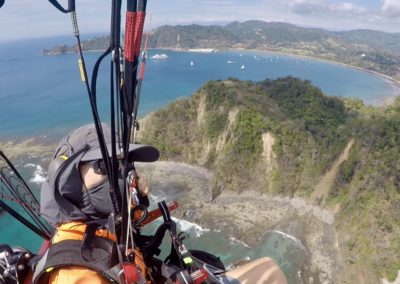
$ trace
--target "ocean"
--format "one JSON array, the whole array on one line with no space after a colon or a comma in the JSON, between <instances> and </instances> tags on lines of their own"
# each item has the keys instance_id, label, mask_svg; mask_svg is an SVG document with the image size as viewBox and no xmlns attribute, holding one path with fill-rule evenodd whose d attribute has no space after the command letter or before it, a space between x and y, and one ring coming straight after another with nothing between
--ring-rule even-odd
<instances>
[{"instance_id":1,"label":"ocean","mask_svg":"<svg viewBox=\"0 0 400 284\"><path fill-rule=\"evenodd\" d=\"M274 53L251 51L220 51L209 53L162 50L149 50L139 112L141 117L179 98L189 96L209 80L216 80L234 77L239 79L256 81L287 76L293 76L309 80L326 94L335 96L359 98L368 104L376 104L385 98L400 94L398 87L389 81L367 72L328 62ZM57 37L0 44L0 140L24 139L40 137L53 142L73 128L92 121L88 99L77 68L77 54L67 54L55 56L42 56L40 52L42 48L48 48L61 43L74 44L73 37ZM258 246L251 248L240 240L226 238L218 233L180 219L179 226L192 232L188 247L207 249L221 255L227 265L242 259L252 259L267 255L277 260L289 278L294 280L303 260L306 249L283 233L271 231L265 235ZM0 216L2 231L1 243L24 246L35 251L40 243L40 239L19 225L4 212ZM19 161L17 166L37 194L41 182L45 175L44 165L33 157L28 157L23 161ZM100 113L103 121L108 122L108 59L103 62L98 81L98 98ZM98 52L86 52L88 71L92 67L99 54ZM167 59L150 59L156 54L167 54ZM289 261L287 254L292 255Z\"/></svg>"},{"instance_id":2,"label":"ocean","mask_svg":"<svg viewBox=\"0 0 400 284\"><path fill-rule=\"evenodd\" d=\"M369 104L375 104L384 98L398 94L399 90L391 82L366 72L331 63L305 58L270 53L250 51L222 51L210 53L201 53L160 50L150 50L143 85L139 116L144 115L169 103L177 98L189 96L209 80L227 79L232 76L242 80L260 81L268 78L272 79L289 75L308 80L323 90L326 94L344 97L357 97ZM76 54L67 54L56 56L40 56L41 49L51 47L58 43L73 43L72 36L0 44L0 139L40 136L60 137L67 131L91 120L88 97L78 71ZM108 121L108 73L109 61L106 57L101 69L98 84L99 107L104 121ZM89 51L86 56L89 71L100 53ZM155 54L166 54L169 58L155 60L150 58Z\"/></svg>"}]
</instances>

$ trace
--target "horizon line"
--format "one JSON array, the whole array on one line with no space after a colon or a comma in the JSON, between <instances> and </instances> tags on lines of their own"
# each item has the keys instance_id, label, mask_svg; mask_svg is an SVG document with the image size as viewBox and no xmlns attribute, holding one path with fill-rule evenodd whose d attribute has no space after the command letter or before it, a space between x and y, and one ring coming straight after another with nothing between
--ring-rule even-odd
<instances>
[{"instance_id":1,"label":"horizon line","mask_svg":"<svg viewBox=\"0 0 400 284\"><path fill-rule=\"evenodd\" d=\"M242 24L248 22L278 23L285 24L293 25L297 27L308 29L319 29L328 31L333 32L339 32L362 31L369 31L378 32L395 35L400 33L400 32L390 32L377 29L363 28L343 29L337 28L337 29L314 25L300 25L285 21L267 21L255 19L250 20L243 20L245 21L236 20L228 22L220 21L215 21L183 23L161 24L151 29L152 30L157 29L164 26L174 26L172 27L181 26L188 26L192 25L205 26L219 26L223 27L233 23L237 22ZM27 40L47 39L58 37L65 37L69 36L73 37L72 31L71 33L66 33L46 35L40 35L28 37L20 38L16 38L0 39L0 44L3 44L17 42ZM102 31L89 31L81 34L81 36L95 35L96 34L108 35L109 31Z\"/></svg>"}]
</instances>

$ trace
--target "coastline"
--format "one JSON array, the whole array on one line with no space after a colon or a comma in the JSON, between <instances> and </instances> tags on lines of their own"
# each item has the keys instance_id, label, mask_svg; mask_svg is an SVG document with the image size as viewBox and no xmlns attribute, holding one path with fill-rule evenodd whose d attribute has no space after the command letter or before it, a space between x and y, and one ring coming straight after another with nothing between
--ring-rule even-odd
<instances>
[{"instance_id":1,"label":"coastline","mask_svg":"<svg viewBox=\"0 0 400 284\"><path fill-rule=\"evenodd\" d=\"M211 194L211 181L213 174L209 170L202 168L182 163L167 161L161 161L153 163L137 163L137 169L150 188L150 193L155 195L159 199L174 200L178 201L179 208L171 214L178 218L183 219L212 231L219 232L228 240L234 239L246 245L249 250L259 250L264 251L265 246L278 250L281 245L276 242L290 242L289 255L295 251L300 252L302 257L284 257L283 262L295 268L288 275L292 283L337 283L342 265L340 251L337 245L337 237L334 214L327 210L314 206L303 199L277 196L272 196L249 190L241 193L224 190L222 194L212 199Z\"/></svg>"},{"instance_id":2,"label":"coastline","mask_svg":"<svg viewBox=\"0 0 400 284\"><path fill-rule=\"evenodd\" d=\"M395 100L396 97L400 96L400 80L396 80L396 79L392 77L375 71L360 67L341 62L317 57L289 53L279 52L275 53L284 55L291 56L319 61L327 63L334 64L348 68L368 73L375 76L380 78L388 82L393 88L397 89L397 93L381 97L377 103L373 106L383 106L392 104ZM259 52L270 52L268 51L262 50Z\"/></svg>"},{"instance_id":3,"label":"coastline","mask_svg":"<svg viewBox=\"0 0 400 284\"><path fill-rule=\"evenodd\" d=\"M11 160L30 157L41 157L41 159L46 159L50 158L55 147L55 145L50 145L44 144L34 138L30 138L22 140L0 140L0 150Z\"/></svg>"},{"instance_id":4,"label":"coastline","mask_svg":"<svg viewBox=\"0 0 400 284\"><path fill-rule=\"evenodd\" d=\"M398 94L394 95L395 97L400 95L400 80L397 80L391 76L368 69L352 65L338 61L331 60L323 58L317 57L286 52L282 51L259 49L230 48L223 49L219 49L215 48L216 49L210 49L209 53L221 51L225 50L227 51L238 52L243 51L247 52L270 53L285 56L290 56L312 60L333 64L339 65L344 67L349 68L368 73L385 80L396 88L398 89ZM164 50L176 51L183 52L202 52L200 51L194 51L197 49L173 48L169 48L163 47L165 48L154 48L153 50L159 49ZM387 96L381 99L386 101ZM385 102L381 102L377 104L380 105ZM203 50L202 48L198 50Z\"/></svg>"},{"instance_id":5,"label":"coastline","mask_svg":"<svg viewBox=\"0 0 400 284\"><path fill-rule=\"evenodd\" d=\"M59 51L58 53L52 52L47 52L47 53L42 51L38 53L37 54L41 56L57 56L67 54L73 54L78 52L75 50L73 51L68 51L60 53ZM100 49L96 50L87 50L83 51L83 53L87 52L94 53L99 52L103 52L106 50Z\"/></svg>"},{"instance_id":6,"label":"coastline","mask_svg":"<svg viewBox=\"0 0 400 284\"><path fill-rule=\"evenodd\" d=\"M311 56L309 55L305 55L280 51L264 49L258 49L236 48L228 48L224 49L214 48L209 48L209 53L214 52L222 51L224 50L237 52L241 51L252 52L269 53L273 53L279 55L291 56L308 59L335 64L373 74L379 77L387 80L396 84L400 89L400 80L396 80L396 79L388 75L364 68L348 64L343 62L331 60L324 58ZM174 51L187 52L202 52L197 50L202 50L205 48L193 49L182 48L164 47L158 48L152 48L153 50L158 49L170 50Z\"/></svg>"},{"instance_id":7,"label":"coastline","mask_svg":"<svg viewBox=\"0 0 400 284\"><path fill-rule=\"evenodd\" d=\"M158 48L148 48L148 50L164 50L184 52L193 53L209 53L221 51L225 50L237 52L242 51L250 52L271 53L279 55L291 56L308 59L339 65L357 70L366 72L387 80L395 84L400 89L400 80L397 80L391 76L368 69L348 64L343 62L326 59L324 58L298 54L281 51L262 49L255 49L233 48L228 48L224 49L216 48L187 48L165 47L160 47ZM59 53L51 54L53 53L46 54L42 52L38 53L38 54L46 56L54 56L58 55L76 53L76 51L68 51L64 53ZM85 50L82 52L103 52L104 50L100 49L98 50Z\"/></svg>"},{"instance_id":8,"label":"coastline","mask_svg":"<svg viewBox=\"0 0 400 284\"><path fill-rule=\"evenodd\" d=\"M282 51L271 50L265 49L256 49L234 48L188 48L166 47L161 47L157 48L150 48L147 50L163 50L184 52L193 53L210 53L227 50L226 51L238 52L243 51L247 52L270 53L285 56L290 56L323 62L331 64L335 64L341 66L368 73L384 80L391 84L396 91L391 95L388 95L381 98L376 104L376 106L380 106L389 104L393 102L395 97L400 96L400 81L388 75L379 72L364 68L352 65L342 62L319 57L299 54ZM43 56L51 56L67 54L76 53L76 51L68 51L64 53L46 53L40 52L39 54ZM86 50L83 52L101 52L105 50Z\"/></svg>"},{"instance_id":9,"label":"coastline","mask_svg":"<svg viewBox=\"0 0 400 284\"><path fill-rule=\"evenodd\" d=\"M343 62L326 59L324 58L298 54L278 51L265 50L255 49L227 49L230 50L235 51L242 50L247 51L264 52L273 53L281 55L291 56L308 59L339 65L350 68L366 72L388 80L394 83L400 88L400 80L396 80L396 79L388 75L364 68L348 64Z\"/></svg>"}]
</instances>

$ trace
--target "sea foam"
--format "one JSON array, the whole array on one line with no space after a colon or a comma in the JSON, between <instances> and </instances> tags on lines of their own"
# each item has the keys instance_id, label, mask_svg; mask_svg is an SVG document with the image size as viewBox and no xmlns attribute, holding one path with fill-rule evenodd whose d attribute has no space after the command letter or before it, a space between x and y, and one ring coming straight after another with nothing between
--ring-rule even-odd
<instances>
[{"instance_id":1,"label":"sea foam","mask_svg":"<svg viewBox=\"0 0 400 284\"><path fill-rule=\"evenodd\" d=\"M32 166L32 164L28 164L24 166L26 167L35 167L35 169L33 173L33 177L29 180L30 182L39 184L43 183L46 179L46 174L43 168L39 165L34 165Z\"/></svg>"},{"instance_id":2,"label":"sea foam","mask_svg":"<svg viewBox=\"0 0 400 284\"><path fill-rule=\"evenodd\" d=\"M210 231L210 229L204 228L199 225L185 220L172 217L173 221L175 221L180 231L189 232L194 232L196 236L196 237L200 237L204 232L206 232Z\"/></svg>"},{"instance_id":3,"label":"sea foam","mask_svg":"<svg viewBox=\"0 0 400 284\"><path fill-rule=\"evenodd\" d=\"M230 243L231 245L235 245L239 244L245 247L250 248L251 248L250 245L249 245L243 241L240 240L231 236L230 238L229 236Z\"/></svg>"},{"instance_id":4,"label":"sea foam","mask_svg":"<svg viewBox=\"0 0 400 284\"><path fill-rule=\"evenodd\" d=\"M306 249L302 242L298 239L293 236L288 234L281 231L275 230L271 231L275 233L276 233L282 236L282 239L286 240L290 240L294 243L300 248L306 250Z\"/></svg>"},{"instance_id":5,"label":"sea foam","mask_svg":"<svg viewBox=\"0 0 400 284\"><path fill-rule=\"evenodd\" d=\"M24 165L24 168L29 168L36 167L36 165L32 163L27 163L29 164Z\"/></svg>"}]
</instances>

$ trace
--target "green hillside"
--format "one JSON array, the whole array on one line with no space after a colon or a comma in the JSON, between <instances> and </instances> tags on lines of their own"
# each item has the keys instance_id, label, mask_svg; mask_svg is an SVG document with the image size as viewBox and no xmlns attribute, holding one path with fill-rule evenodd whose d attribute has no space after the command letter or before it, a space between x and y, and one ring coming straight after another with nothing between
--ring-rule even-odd
<instances>
[{"instance_id":1,"label":"green hillside","mask_svg":"<svg viewBox=\"0 0 400 284\"><path fill-rule=\"evenodd\" d=\"M260 82L240 81L233 79L222 81L213 81L206 84L188 99L181 99L150 115L142 122L139 138L141 142L155 144L162 154L163 159L180 161L206 167L214 172L212 184L214 197L226 190L241 192L251 189L286 196L299 196L336 212L336 223L339 245L344 263L342 283L359 283L360 275L368 283L378 283L380 276L394 279L399 268L400 221L399 190L400 180L399 167L400 151L400 101L385 109L369 107L357 100L344 100L326 96L309 82L288 77ZM321 183L334 166L338 170L331 178L331 184L325 184L326 192L318 196ZM347 146L349 151L342 163L337 163Z\"/></svg>"}]
</instances>

